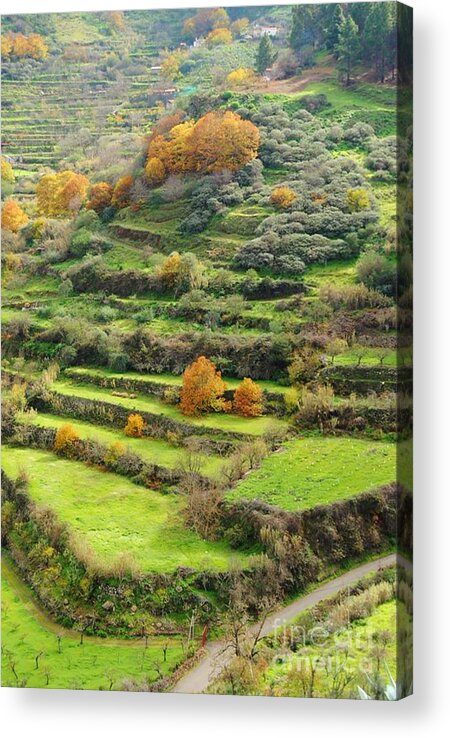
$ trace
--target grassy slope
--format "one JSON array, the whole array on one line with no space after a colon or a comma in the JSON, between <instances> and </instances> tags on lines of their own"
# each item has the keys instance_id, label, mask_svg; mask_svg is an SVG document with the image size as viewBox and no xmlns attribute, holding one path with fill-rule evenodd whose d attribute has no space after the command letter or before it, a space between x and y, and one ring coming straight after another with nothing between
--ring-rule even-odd
<instances>
[{"instance_id":1,"label":"grassy slope","mask_svg":"<svg viewBox=\"0 0 450 738\"><path fill-rule=\"evenodd\" d=\"M94 425L92 423L45 413L39 413L35 415L26 415L26 422L46 427L59 428L68 422L73 427L81 438L90 438L109 445L114 443L119 442L146 461L169 468L177 468L187 457L186 450L171 445L166 441L149 437L137 438L128 438L124 433ZM202 455L202 473L207 475L216 476L224 462L221 457Z\"/></svg>"},{"instance_id":2,"label":"grassy slope","mask_svg":"<svg viewBox=\"0 0 450 738\"><path fill-rule=\"evenodd\" d=\"M245 418L222 413L209 414L200 418L186 418L176 407L167 405L155 398L145 395L138 394L135 399L125 398L114 396L110 390L88 385L75 384L62 380L58 380L52 386L54 390L62 394L81 397L93 400L100 400L123 406L135 412L148 412L167 416L177 421L188 422L195 426L203 426L219 431L229 431L252 435L262 435L270 428L276 426L281 429L288 426L286 422L272 417Z\"/></svg>"},{"instance_id":3,"label":"grassy slope","mask_svg":"<svg viewBox=\"0 0 450 738\"><path fill-rule=\"evenodd\" d=\"M129 371L125 373L120 373L104 368L95 368L79 367L81 372L97 376L106 376L119 379L135 379L143 381L155 382L161 384L182 386L183 376L165 373L159 374L145 374ZM264 390L268 392L285 393L289 390L289 387L283 386L274 381L266 380L257 380L257 384ZM229 389L234 389L240 384L242 380L223 376L223 379L226 383ZM77 368L71 368L71 374L76 373Z\"/></svg>"},{"instance_id":4,"label":"grassy slope","mask_svg":"<svg viewBox=\"0 0 450 738\"><path fill-rule=\"evenodd\" d=\"M138 486L119 476L87 467L83 463L61 459L48 452L39 450L7 447L3 452L2 466L11 477L16 477L20 469L26 469L30 477L30 494L38 504L51 507L63 522L67 523L79 539L86 541L99 561L108 567L120 553L131 553L138 564L144 571L165 572L173 571L179 566L225 570L231 558L237 555L223 542L211 542L202 540L193 532L184 527L181 515L183 502L179 496L165 495Z\"/></svg>"},{"instance_id":5,"label":"grassy slope","mask_svg":"<svg viewBox=\"0 0 450 738\"><path fill-rule=\"evenodd\" d=\"M146 649L142 640L134 642L99 639L86 637L82 646L79 633L61 628L48 619L32 599L30 591L16 576L5 557L2 562L2 686L16 686L17 682L11 667L12 662L20 681L26 677L26 687L72 689L109 689L112 679L114 689L119 689L123 680L128 677L140 680L147 676L152 682L158 677L153 664L160 663L164 675L170 674L183 657L180 640L173 637L155 636L150 638ZM163 645L168 642L167 661L163 662ZM58 652L57 634L61 635L61 653ZM37 671L35 657L42 652Z\"/></svg>"},{"instance_id":6,"label":"grassy slope","mask_svg":"<svg viewBox=\"0 0 450 738\"><path fill-rule=\"evenodd\" d=\"M254 472L241 482L229 494L230 499L260 499L288 510L301 510L347 498L380 485L394 481L396 476L396 447L394 443L377 442L346 437L327 437L313 436L286 442L283 451L271 455L264 460L260 469Z\"/></svg>"}]
</instances>

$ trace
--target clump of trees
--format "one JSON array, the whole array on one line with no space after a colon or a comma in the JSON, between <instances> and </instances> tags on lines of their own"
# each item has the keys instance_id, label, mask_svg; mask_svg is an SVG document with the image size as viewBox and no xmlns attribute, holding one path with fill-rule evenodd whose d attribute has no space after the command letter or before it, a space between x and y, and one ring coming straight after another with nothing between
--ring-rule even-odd
<instances>
[{"instance_id":1,"label":"clump of trees","mask_svg":"<svg viewBox=\"0 0 450 738\"><path fill-rule=\"evenodd\" d=\"M69 216L73 216L80 208L86 197L89 185L88 179L83 175L70 170L66 170L55 174L48 174L43 176L38 183L36 190L38 212L43 215L52 217Z\"/></svg>"},{"instance_id":2,"label":"clump of trees","mask_svg":"<svg viewBox=\"0 0 450 738\"><path fill-rule=\"evenodd\" d=\"M20 59L28 57L37 60L42 60L47 58L48 54L48 47L44 39L40 34L34 33L27 35L20 33L9 33L1 38L1 55L4 60L11 59Z\"/></svg>"},{"instance_id":3,"label":"clump of trees","mask_svg":"<svg viewBox=\"0 0 450 738\"><path fill-rule=\"evenodd\" d=\"M150 139L146 171L150 180L160 181L168 175L189 172L219 172L224 170L238 171L257 155L260 137L258 129L254 124L231 111L214 111L206 114L197 121L189 120L176 124L165 134L158 134Z\"/></svg>"},{"instance_id":4,"label":"clump of trees","mask_svg":"<svg viewBox=\"0 0 450 738\"><path fill-rule=\"evenodd\" d=\"M183 375L183 384L180 394L180 407L183 414L193 416L213 411L213 412L226 411L230 409L230 403L225 399L224 394L227 387L221 376L221 372L216 370L215 364L204 356L200 356L197 360L192 363L185 371Z\"/></svg>"}]
</instances>

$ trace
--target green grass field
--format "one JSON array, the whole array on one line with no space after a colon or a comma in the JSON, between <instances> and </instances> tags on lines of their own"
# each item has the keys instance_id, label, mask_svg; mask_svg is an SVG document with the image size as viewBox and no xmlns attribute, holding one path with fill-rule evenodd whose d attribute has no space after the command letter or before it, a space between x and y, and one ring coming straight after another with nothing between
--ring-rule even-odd
<instances>
[{"instance_id":1,"label":"green grass field","mask_svg":"<svg viewBox=\"0 0 450 738\"><path fill-rule=\"evenodd\" d=\"M346 437L330 437L312 436L286 442L280 451L265 458L260 469L256 470L228 493L229 499L259 499L290 511L306 509L322 504L329 504L396 480L396 447L394 443L357 439Z\"/></svg>"},{"instance_id":2,"label":"green grass field","mask_svg":"<svg viewBox=\"0 0 450 738\"><path fill-rule=\"evenodd\" d=\"M75 384L61 379L55 382L52 386L54 390L62 394L81 397L93 400L99 400L122 406L133 412L147 412L160 415L164 415L175 420L191 424L195 426L202 426L218 431L228 431L257 436L263 434L273 427L282 430L288 427L288 423L272 416L265 416L253 418L246 418L224 413L209 414L198 418L185 417L177 407L168 405L159 400L148 395L139 394L133 399L114 396L110 390L90 385Z\"/></svg>"},{"instance_id":3,"label":"green grass field","mask_svg":"<svg viewBox=\"0 0 450 738\"><path fill-rule=\"evenodd\" d=\"M158 383L163 384L181 386L183 381L183 376L165 373L158 374L144 373L129 371L125 373L115 372L105 368L72 367L70 370L69 376L75 375L78 371L84 374L89 374L93 376L114 378L119 379L133 379ZM290 388L282 385L274 381L266 380L257 380L256 382L264 391L285 394ZM240 384L242 380L225 376L222 377L229 389L234 389Z\"/></svg>"},{"instance_id":4,"label":"green grass field","mask_svg":"<svg viewBox=\"0 0 450 738\"><path fill-rule=\"evenodd\" d=\"M165 676L169 675L183 659L180 639L176 637L154 636L149 638L147 648L142 640L126 641L96 638L85 636L81 646L79 633L59 627L45 615L34 601L30 591L18 578L7 558L2 556L2 686L16 686L26 680L26 687L70 689L119 689L126 678L133 678L140 682L145 677L152 681L157 679L156 662ZM168 642L167 661L163 661L163 646ZM37 670L35 658L41 653ZM61 637L59 653L57 636Z\"/></svg>"},{"instance_id":5,"label":"green grass field","mask_svg":"<svg viewBox=\"0 0 450 738\"><path fill-rule=\"evenodd\" d=\"M375 644L374 634L388 632L390 637L385 650L385 662L395 680L397 669L397 609L402 619L408 618L403 604L393 599L377 607L373 614L362 620L356 621L341 634L330 636L321 647L313 646L302 647L298 652L273 661L264 674L266 684L271 686L276 696L299 697L299 692L294 675L301 667L302 662L309 665L311 659L317 665L316 696L326 696L326 688L329 683L325 669L345 658L345 670L354 674L345 696L354 696L358 685L365 689L369 688L366 673L370 671L374 661L372 651ZM389 675L386 668L381 669L386 685L389 681ZM344 656L348 651L348 657Z\"/></svg>"},{"instance_id":6,"label":"green grass field","mask_svg":"<svg viewBox=\"0 0 450 738\"><path fill-rule=\"evenodd\" d=\"M28 414L23 418L26 422L45 427L59 428L69 422L81 438L93 439L109 445L120 441L124 446L147 462L160 465L168 468L175 469L181 465L187 458L187 451L182 448L178 448L161 439L154 439L150 437L136 438L127 437L123 432L97 426L85 421L81 421L46 413ZM201 454L201 470L203 474L213 477L217 476L224 462L223 458L216 456L209 456Z\"/></svg>"},{"instance_id":7,"label":"green grass field","mask_svg":"<svg viewBox=\"0 0 450 738\"><path fill-rule=\"evenodd\" d=\"M29 491L33 500L40 505L52 508L61 520L66 523L81 542L86 542L101 565L107 568L122 553L132 554L138 566L145 572L170 572L181 566L205 569L225 570L233 557L244 561L246 556L233 553L225 542L212 542L203 540L184 526L181 515L183 503L181 496L167 495L135 485L123 477L88 467L80 462L65 460L43 450L4 447L2 465L9 477L15 478L21 469L26 469L30 479Z\"/></svg>"}]
</instances>

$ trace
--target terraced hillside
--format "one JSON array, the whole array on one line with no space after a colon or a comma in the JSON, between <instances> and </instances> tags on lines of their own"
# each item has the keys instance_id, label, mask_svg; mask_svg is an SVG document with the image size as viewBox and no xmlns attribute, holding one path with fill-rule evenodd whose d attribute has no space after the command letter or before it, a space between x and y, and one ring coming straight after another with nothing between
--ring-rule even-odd
<instances>
[{"instance_id":1,"label":"terraced hillside","mask_svg":"<svg viewBox=\"0 0 450 738\"><path fill-rule=\"evenodd\" d=\"M4 18L2 41L4 98L2 179L3 303L3 544L7 553L4 683L89 688L168 689L183 670L202 656L198 644L212 636L226 640L236 621L245 643L230 679L252 672L257 652L247 647L253 626L274 607L356 562L398 547L407 554L411 544L411 167L410 96L392 56L382 79L374 56L365 54L364 10L356 26L361 43L348 80L343 75L339 45L329 46L334 22L325 5L313 10L321 32L313 44L306 29L298 39L297 8L282 7L63 14ZM302 687L280 667L266 673L273 694L300 693ZM391 595L367 614L380 630L396 607ZM33 642L26 649L20 635L27 626ZM60 675L54 675L55 658L65 654ZM72 669L74 648L79 649L80 663ZM16 634L11 624L13 615L21 622ZM32 655L40 638L43 653ZM389 9L391 32L397 22Z\"/></svg>"}]
</instances>

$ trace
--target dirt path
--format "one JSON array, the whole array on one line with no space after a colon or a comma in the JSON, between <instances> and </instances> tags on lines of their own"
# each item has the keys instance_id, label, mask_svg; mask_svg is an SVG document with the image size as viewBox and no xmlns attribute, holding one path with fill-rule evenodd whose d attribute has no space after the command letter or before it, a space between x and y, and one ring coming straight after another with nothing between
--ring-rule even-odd
<instances>
[{"instance_id":1,"label":"dirt path","mask_svg":"<svg viewBox=\"0 0 450 738\"><path fill-rule=\"evenodd\" d=\"M398 561L406 562L395 554L391 554L363 564L320 586L308 594L297 599L288 605L276 611L266 619L261 634L265 636L277 628L283 627L303 611L315 605L321 600L334 594L339 590L358 581L361 577L378 570L393 565ZM220 672L234 655L229 651L223 653L224 641L214 641L207 645L205 657L188 673L177 682L172 689L172 692L196 694L204 692L210 683Z\"/></svg>"}]
</instances>

